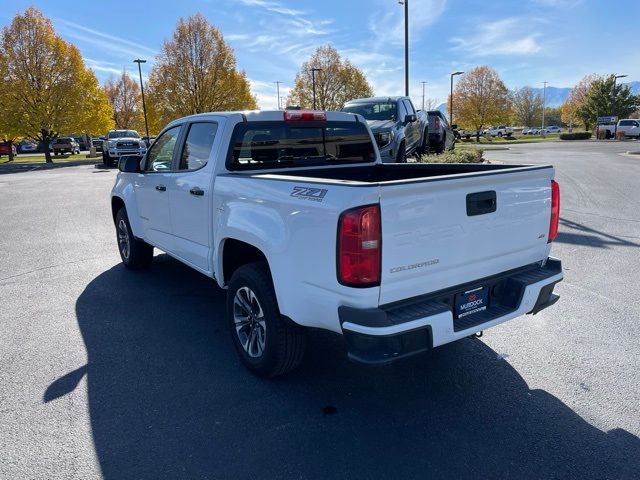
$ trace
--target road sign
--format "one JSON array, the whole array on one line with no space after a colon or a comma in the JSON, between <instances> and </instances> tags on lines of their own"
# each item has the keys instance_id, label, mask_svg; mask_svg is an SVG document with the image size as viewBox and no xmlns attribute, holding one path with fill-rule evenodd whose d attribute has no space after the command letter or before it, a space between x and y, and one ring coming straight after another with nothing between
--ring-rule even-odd
<instances>
[{"instance_id":1,"label":"road sign","mask_svg":"<svg viewBox=\"0 0 640 480\"><path fill-rule=\"evenodd\" d=\"M616 116L603 116L601 117L597 117L597 125L612 125L617 123L618 117Z\"/></svg>"}]
</instances>

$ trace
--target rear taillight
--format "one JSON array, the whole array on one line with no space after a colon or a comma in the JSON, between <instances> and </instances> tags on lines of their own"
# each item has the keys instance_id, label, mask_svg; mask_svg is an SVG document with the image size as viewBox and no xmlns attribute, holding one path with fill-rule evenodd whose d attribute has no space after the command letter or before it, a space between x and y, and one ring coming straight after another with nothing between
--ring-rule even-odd
<instances>
[{"instance_id":1,"label":"rear taillight","mask_svg":"<svg viewBox=\"0 0 640 480\"><path fill-rule=\"evenodd\" d=\"M554 180L552 180L551 185L551 213L548 240L550 242L552 241L557 237L558 231L560 212L560 191L559 184Z\"/></svg>"},{"instance_id":2,"label":"rear taillight","mask_svg":"<svg viewBox=\"0 0 640 480\"><path fill-rule=\"evenodd\" d=\"M380 284L381 256L381 233L380 210L379 204L361 207L344 212L339 218L338 228L337 272L339 282L344 285L356 287L367 287L376 286Z\"/></svg>"},{"instance_id":3,"label":"rear taillight","mask_svg":"<svg viewBox=\"0 0 640 480\"><path fill-rule=\"evenodd\" d=\"M436 130L439 130L440 128L440 120L437 116L434 120L434 125Z\"/></svg>"},{"instance_id":4,"label":"rear taillight","mask_svg":"<svg viewBox=\"0 0 640 480\"><path fill-rule=\"evenodd\" d=\"M284 112L284 121L288 122L307 121L326 121L326 113L323 111L316 111L294 110L288 110Z\"/></svg>"}]
</instances>

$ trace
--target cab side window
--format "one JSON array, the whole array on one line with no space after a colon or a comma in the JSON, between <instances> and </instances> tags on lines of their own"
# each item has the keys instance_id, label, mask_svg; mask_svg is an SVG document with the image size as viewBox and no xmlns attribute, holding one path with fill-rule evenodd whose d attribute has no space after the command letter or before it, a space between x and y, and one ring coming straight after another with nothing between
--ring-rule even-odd
<instances>
[{"instance_id":1,"label":"cab side window","mask_svg":"<svg viewBox=\"0 0 640 480\"><path fill-rule=\"evenodd\" d=\"M194 123L189 126L189 130L185 141L180 160L179 170L184 171L198 170L207 164L212 148L217 130L217 124L212 122L204 122L200 123Z\"/></svg>"},{"instance_id":2,"label":"cab side window","mask_svg":"<svg viewBox=\"0 0 640 480\"><path fill-rule=\"evenodd\" d=\"M161 136L156 139L148 153L145 169L146 172L170 172L172 163L173 156L178 136L180 132L181 126L175 126L164 132Z\"/></svg>"}]
</instances>

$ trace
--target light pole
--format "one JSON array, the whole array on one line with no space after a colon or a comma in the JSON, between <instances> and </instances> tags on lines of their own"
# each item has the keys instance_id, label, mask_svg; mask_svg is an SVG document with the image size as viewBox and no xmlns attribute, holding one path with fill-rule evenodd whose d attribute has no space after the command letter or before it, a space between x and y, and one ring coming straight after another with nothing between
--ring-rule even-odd
<instances>
[{"instance_id":1,"label":"light pole","mask_svg":"<svg viewBox=\"0 0 640 480\"><path fill-rule=\"evenodd\" d=\"M316 96L315 77L315 73L323 70L320 68L311 68L312 78L313 99L313 109L316 110Z\"/></svg>"},{"instance_id":2,"label":"light pole","mask_svg":"<svg viewBox=\"0 0 640 480\"><path fill-rule=\"evenodd\" d=\"M404 22L405 44L404 48L405 64L405 95L409 97L409 19L408 0L398 0L399 4L404 6Z\"/></svg>"},{"instance_id":3,"label":"light pole","mask_svg":"<svg viewBox=\"0 0 640 480\"><path fill-rule=\"evenodd\" d=\"M283 96L281 96L280 99L280 103L283 107L284 110L286 106L284 101L285 97Z\"/></svg>"},{"instance_id":4,"label":"light pole","mask_svg":"<svg viewBox=\"0 0 640 480\"><path fill-rule=\"evenodd\" d=\"M143 84L141 72L141 64L146 62L146 60L140 59L135 59L134 62L138 64L139 71L139 75L141 91L145 124L145 130L147 138L147 141L149 141L149 134L147 116L146 109L146 105L145 101Z\"/></svg>"},{"instance_id":5,"label":"light pole","mask_svg":"<svg viewBox=\"0 0 640 480\"><path fill-rule=\"evenodd\" d=\"M427 82L426 81L422 81L422 109L424 112L425 108L425 86Z\"/></svg>"},{"instance_id":6,"label":"light pole","mask_svg":"<svg viewBox=\"0 0 640 480\"><path fill-rule=\"evenodd\" d=\"M542 117L542 121L541 136L544 137L545 135L545 130L544 132L545 124L545 120L546 100L546 86L548 82L544 80L543 85L544 85L543 90L543 104Z\"/></svg>"},{"instance_id":7,"label":"light pole","mask_svg":"<svg viewBox=\"0 0 640 480\"><path fill-rule=\"evenodd\" d=\"M622 75L615 75L614 73L614 87L613 89L612 110L615 110L615 105L616 89L617 79L620 78L624 78L628 76L626 74ZM617 136L617 121L614 127L614 138L618 137ZM614 114L618 113L615 111L610 112Z\"/></svg>"},{"instance_id":8,"label":"light pole","mask_svg":"<svg viewBox=\"0 0 640 480\"><path fill-rule=\"evenodd\" d=\"M450 74L450 102L449 111L450 117L449 121L450 125L453 125L453 80L454 76L460 75L464 73L465 72L459 71Z\"/></svg>"},{"instance_id":9,"label":"light pole","mask_svg":"<svg viewBox=\"0 0 640 480\"><path fill-rule=\"evenodd\" d=\"M276 84L277 90L277 100L278 110L282 109L281 108L280 98L279 89L279 85L283 82L279 81L275 81L274 83Z\"/></svg>"}]
</instances>

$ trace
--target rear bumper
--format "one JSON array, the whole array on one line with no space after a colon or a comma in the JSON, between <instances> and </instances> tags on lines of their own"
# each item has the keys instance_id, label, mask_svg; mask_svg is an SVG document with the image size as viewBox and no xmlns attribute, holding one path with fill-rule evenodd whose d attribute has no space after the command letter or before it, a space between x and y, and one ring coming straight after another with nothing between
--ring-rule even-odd
<instances>
[{"instance_id":1,"label":"rear bumper","mask_svg":"<svg viewBox=\"0 0 640 480\"><path fill-rule=\"evenodd\" d=\"M534 314L554 304L560 297L553 293L554 286L563 278L561 261L550 257L543 265L538 263L490 277L423 296L375 308L361 309L344 306L339 307L339 316L343 334L349 347L349 358L366 363L386 363L452 342L525 314ZM453 307L455 294L479 286L487 286L490 292L489 305L485 311L460 318L454 318Z\"/></svg>"}]
</instances>

